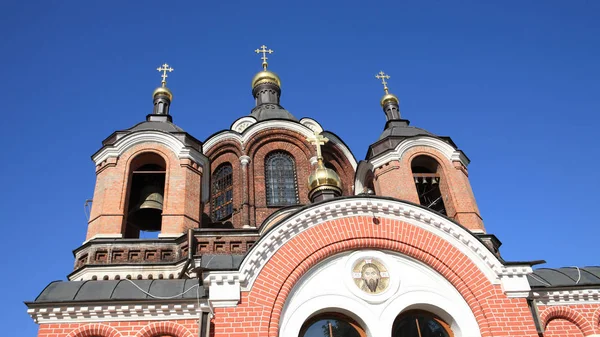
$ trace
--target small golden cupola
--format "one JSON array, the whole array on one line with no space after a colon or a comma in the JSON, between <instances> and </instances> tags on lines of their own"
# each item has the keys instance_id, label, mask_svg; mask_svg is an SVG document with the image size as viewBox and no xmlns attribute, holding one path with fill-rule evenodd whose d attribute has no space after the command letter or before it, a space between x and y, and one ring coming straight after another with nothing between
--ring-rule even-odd
<instances>
[{"instance_id":1,"label":"small golden cupola","mask_svg":"<svg viewBox=\"0 0 600 337\"><path fill-rule=\"evenodd\" d=\"M171 72L175 70L166 63L165 62L162 66L157 68L158 72L162 72L161 78L162 76L161 86L155 89L153 93L153 98L154 104L153 115L169 115L169 110L173 97L173 95L169 88L166 85L167 82L166 79L168 77L167 72Z\"/></svg>"},{"instance_id":2,"label":"small golden cupola","mask_svg":"<svg viewBox=\"0 0 600 337\"><path fill-rule=\"evenodd\" d=\"M387 121L394 120L400 120L399 101L398 97L393 94L389 93L389 89L387 85L386 79L390 79L390 76L386 74L381 70L375 77L381 80L384 87L384 95L380 101L380 103L386 115Z\"/></svg>"},{"instance_id":3,"label":"small golden cupola","mask_svg":"<svg viewBox=\"0 0 600 337\"><path fill-rule=\"evenodd\" d=\"M342 183L337 173L333 170L325 167L321 151L321 145L323 145L329 140L318 132L313 136L306 139L308 141L316 146L317 154L317 162L315 170L308 178L309 198L313 203L341 196L342 192Z\"/></svg>"},{"instance_id":4,"label":"small golden cupola","mask_svg":"<svg viewBox=\"0 0 600 337\"><path fill-rule=\"evenodd\" d=\"M281 81L278 75L271 71L267 70L268 65L267 60L267 54L272 54L274 50L268 49L266 45L262 45L260 48L253 51L258 54L262 54L261 58L263 71L259 71L252 79L252 94L255 100L256 105L251 112L251 116L258 121L273 119L279 119L297 121L297 119L280 105L281 87Z\"/></svg>"}]
</instances>

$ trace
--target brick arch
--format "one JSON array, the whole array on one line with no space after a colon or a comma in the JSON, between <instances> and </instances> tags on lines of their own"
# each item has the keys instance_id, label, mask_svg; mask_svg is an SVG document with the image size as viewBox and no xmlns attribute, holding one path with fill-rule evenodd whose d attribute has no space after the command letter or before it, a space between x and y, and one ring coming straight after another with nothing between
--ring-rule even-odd
<instances>
[{"instance_id":1,"label":"brick arch","mask_svg":"<svg viewBox=\"0 0 600 337\"><path fill-rule=\"evenodd\" d=\"M211 160L218 156L223 152L229 151L235 153L238 157L242 155L241 144L237 141L230 139L221 141L214 146L209 149L205 154Z\"/></svg>"},{"instance_id":2,"label":"brick arch","mask_svg":"<svg viewBox=\"0 0 600 337\"><path fill-rule=\"evenodd\" d=\"M425 263L446 278L459 292L468 304L477 320L483 336L490 335L490 328L486 313L489 305L480 303L477 298L477 294L502 292L490 283L486 277L469 258L445 240L425 230L401 221L386 218L378 219L379 223L373 223L373 218L362 216L328 221L308 229L296 236L279 249L264 266L253 285L249 299L264 307L263 314L268 316L268 336L277 336L279 329L279 322L283 308L289 294L302 276L318 263L329 257L338 253L355 249L380 249L398 252ZM390 238L390 233L397 234ZM522 309L527 311L525 304Z\"/></svg>"},{"instance_id":3,"label":"brick arch","mask_svg":"<svg viewBox=\"0 0 600 337\"><path fill-rule=\"evenodd\" d=\"M595 329L600 332L600 307L594 311L592 319L592 324Z\"/></svg>"},{"instance_id":4,"label":"brick arch","mask_svg":"<svg viewBox=\"0 0 600 337\"><path fill-rule=\"evenodd\" d=\"M140 330L134 337L154 337L164 335L171 335L175 337L195 337L187 328L180 324L174 322L168 321L161 322L155 322L147 325Z\"/></svg>"},{"instance_id":5,"label":"brick arch","mask_svg":"<svg viewBox=\"0 0 600 337\"><path fill-rule=\"evenodd\" d=\"M88 324L81 326L74 330L69 333L66 337L93 337L91 336L98 337L122 337L122 334L113 327L100 323L91 323L93 324Z\"/></svg>"},{"instance_id":6,"label":"brick arch","mask_svg":"<svg viewBox=\"0 0 600 337\"><path fill-rule=\"evenodd\" d=\"M250 157L254 157L255 153L266 144L273 142L284 142L296 145L304 154L307 158L311 157L313 150L306 140L304 136L294 131L282 129L267 129L254 134L244 145L247 153Z\"/></svg>"},{"instance_id":7,"label":"brick arch","mask_svg":"<svg viewBox=\"0 0 600 337\"><path fill-rule=\"evenodd\" d=\"M579 312L571 308L564 306L557 306L553 307L550 307L546 309L541 313L540 318L545 328L551 321L557 319L564 319L572 323L577 326L584 336L593 335L595 330L593 325Z\"/></svg>"}]
</instances>

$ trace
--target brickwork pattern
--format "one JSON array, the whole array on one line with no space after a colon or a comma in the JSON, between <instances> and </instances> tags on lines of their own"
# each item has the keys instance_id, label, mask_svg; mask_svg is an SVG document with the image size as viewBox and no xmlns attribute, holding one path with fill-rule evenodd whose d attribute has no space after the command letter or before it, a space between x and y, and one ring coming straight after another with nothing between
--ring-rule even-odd
<instances>
[{"instance_id":1,"label":"brickwork pattern","mask_svg":"<svg viewBox=\"0 0 600 337\"><path fill-rule=\"evenodd\" d=\"M573 305L546 306L542 305L538 306L538 310L540 317L541 323L545 328L545 336L586 336L596 334L600 334L600 304L577 304Z\"/></svg>"},{"instance_id":2,"label":"brickwork pattern","mask_svg":"<svg viewBox=\"0 0 600 337\"><path fill-rule=\"evenodd\" d=\"M341 252L357 249L379 249L395 251L423 262L430 266L452 283L465 299L472 310L479 325L483 336L537 336L532 316L524 299L508 299L503 293L500 286L491 284L475 264L458 250L442 239L418 227L399 221L388 219L380 219L378 223L367 217L352 217L329 221L309 229L299 234L278 250L261 271L250 293L243 293L240 305L235 308L217 309L215 320L215 337L248 336L277 336L281 314L287 296L301 276L318 263L328 257Z\"/></svg>"},{"instance_id":3,"label":"brickwork pattern","mask_svg":"<svg viewBox=\"0 0 600 337\"><path fill-rule=\"evenodd\" d=\"M459 162L451 162L442 154L434 148L423 146L416 146L406 151L400 161L394 160L375 169L375 191L377 195L392 197L420 204L411 170L411 163L414 158L420 155L426 155L436 160L439 164L438 172L441 178L440 187L448 216L452 218L470 230L485 230L480 214L468 177L468 170Z\"/></svg>"},{"instance_id":4,"label":"brickwork pattern","mask_svg":"<svg viewBox=\"0 0 600 337\"><path fill-rule=\"evenodd\" d=\"M159 336L186 337L193 337L198 335L198 325L196 320L177 320L175 321L139 321L117 322L91 323L49 324L41 324L38 333L38 337L155 337Z\"/></svg>"},{"instance_id":5,"label":"brickwork pattern","mask_svg":"<svg viewBox=\"0 0 600 337\"><path fill-rule=\"evenodd\" d=\"M157 154L165 160L166 166L165 191L163 209L163 218L161 232L172 234L183 233L189 228L198 228L200 223L200 209L202 168L188 159L179 159L169 148L157 143L146 143L136 145L125 151L118 159L112 158L96 167L97 179L86 239L89 239L99 234L125 234L125 219L128 206L128 188L131 183L131 163L139 154L152 153Z\"/></svg>"}]
</instances>

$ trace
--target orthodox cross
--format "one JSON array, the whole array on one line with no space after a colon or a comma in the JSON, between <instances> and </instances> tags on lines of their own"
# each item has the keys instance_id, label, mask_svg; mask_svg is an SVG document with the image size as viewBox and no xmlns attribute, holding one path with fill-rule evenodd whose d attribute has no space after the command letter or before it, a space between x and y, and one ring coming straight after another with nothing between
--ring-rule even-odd
<instances>
[{"instance_id":1,"label":"orthodox cross","mask_svg":"<svg viewBox=\"0 0 600 337\"><path fill-rule=\"evenodd\" d=\"M156 69L159 71L164 73L160 76L162 77L162 81L161 82L163 87L167 86L166 85L166 78L168 77L167 72L172 72L174 69L170 67L167 63L166 63Z\"/></svg>"},{"instance_id":2,"label":"orthodox cross","mask_svg":"<svg viewBox=\"0 0 600 337\"><path fill-rule=\"evenodd\" d=\"M272 54L273 52L273 50L269 49L268 50L266 45L262 45L260 48L262 49L257 49L254 51L258 54L262 53L263 55L261 58L263 62L262 61L263 70L267 70L267 58L266 54Z\"/></svg>"},{"instance_id":3,"label":"orthodox cross","mask_svg":"<svg viewBox=\"0 0 600 337\"><path fill-rule=\"evenodd\" d=\"M375 77L382 80L382 85L383 83L385 93L388 94L388 90L386 79L390 79L390 76L386 74L382 71L380 71Z\"/></svg>"},{"instance_id":4,"label":"orthodox cross","mask_svg":"<svg viewBox=\"0 0 600 337\"><path fill-rule=\"evenodd\" d=\"M329 141L329 139L325 137L323 137L320 133L316 133L312 136L307 138L307 142L308 141L316 146L317 156L317 160L322 160L321 145L323 145Z\"/></svg>"}]
</instances>

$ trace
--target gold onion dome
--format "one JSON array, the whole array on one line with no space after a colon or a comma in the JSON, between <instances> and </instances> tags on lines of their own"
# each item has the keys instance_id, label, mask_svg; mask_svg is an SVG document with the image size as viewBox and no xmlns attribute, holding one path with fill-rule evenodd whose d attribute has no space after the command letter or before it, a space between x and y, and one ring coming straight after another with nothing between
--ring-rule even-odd
<instances>
[{"instance_id":1,"label":"gold onion dome","mask_svg":"<svg viewBox=\"0 0 600 337\"><path fill-rule=\"evenodd\" d=\"M162 86L155 89L152 95L154 99L157 95L159 95L160 94L168 96L169 100L171 100L172 102L173 95L171 91L165 86Z\"/></svg>"},{"instance_id":2,"label":"gold onion dome","mask_svg":"<svg viewBox=\"0 0 600 337\"><path fill-rule=\"evenodd\" d=\"M272 72L268 70L264 70L259 72L253 77L252 82L252 88L255 88L257 85L265 83L271 83L275 84L280 87L281 87L281 82L279 76L273 72Z\"/></svg>"},{"instance_id":3,"label":"gold onion dome","mask_svg":"<svg viewBox=\"0 0 600 337\"><path fill-rule=\"evenodd\" d=\"M342 184L341 180L338 175L334 170L325 167L320 159L317 167L314 172L310 175L308 179L309 195L311 195L315 192L322 190L329 189L338 191L341 195L342 188Z\"/></svg>"},{"instance_id":4,"label":"gold onion dome","mask_svg":"<svg viewBox=\"0 0 600 337\"><path fill-rule=\"evenodd\" d=\"M388 102L393 101L397 104L399 104L399 100L398 97L390 93L388 93L384 95L381 100L380 103L382 107Z\"/></svg>"}]
</instances>

